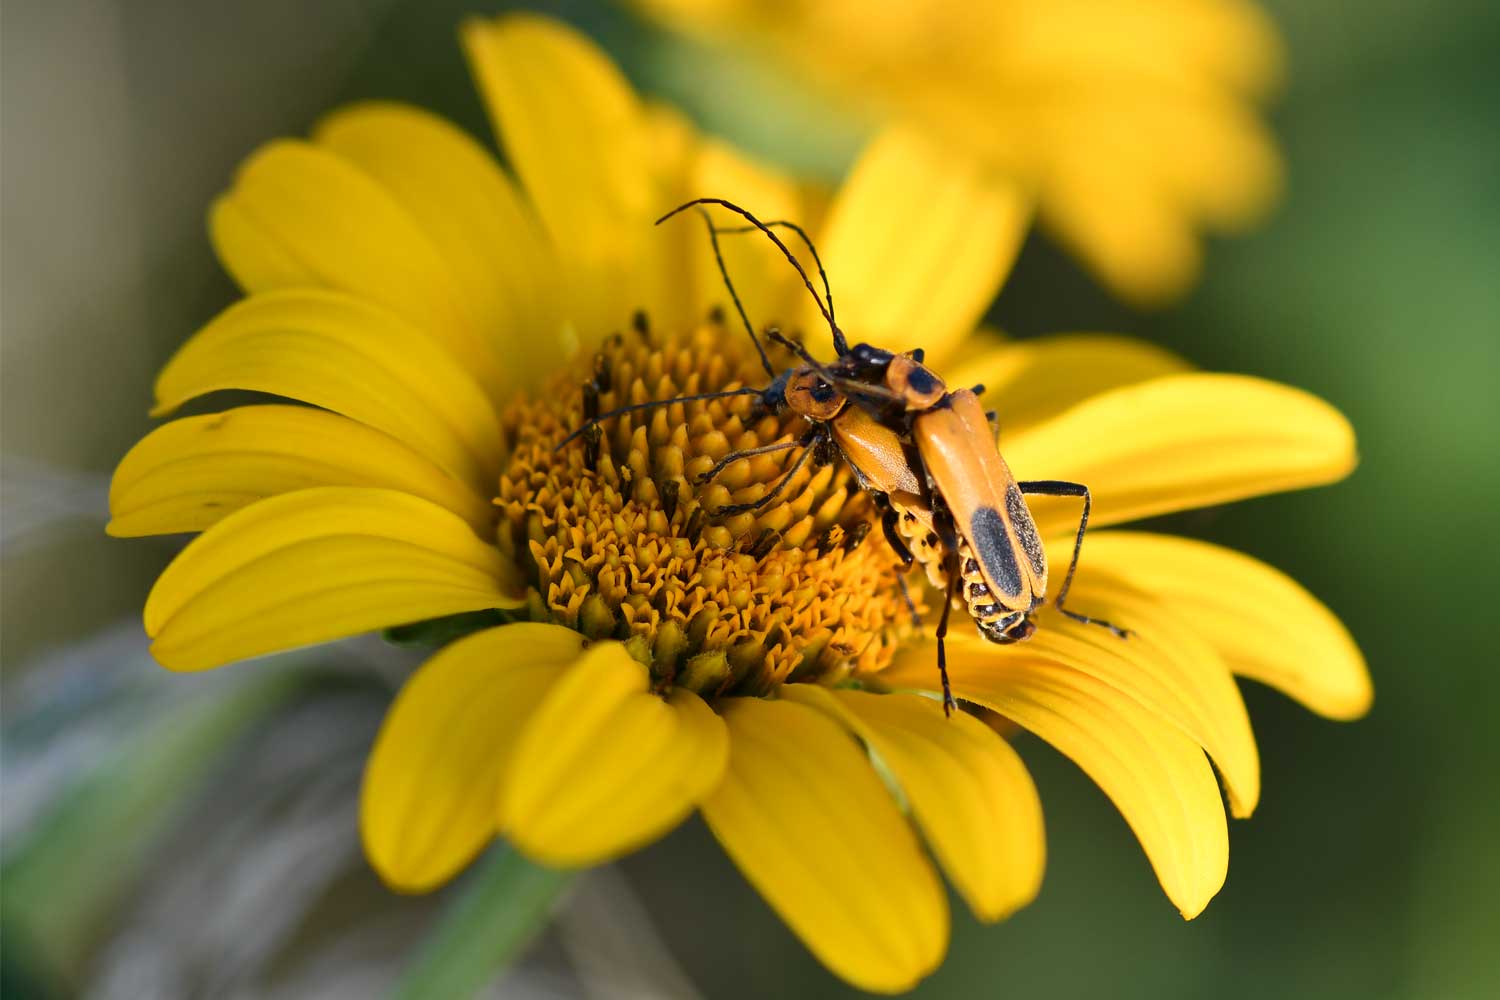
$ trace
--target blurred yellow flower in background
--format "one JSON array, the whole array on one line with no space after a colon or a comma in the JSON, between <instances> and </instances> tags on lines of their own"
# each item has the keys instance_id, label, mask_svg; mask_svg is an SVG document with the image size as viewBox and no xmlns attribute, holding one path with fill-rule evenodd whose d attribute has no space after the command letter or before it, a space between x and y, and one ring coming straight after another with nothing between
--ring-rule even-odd
<instances>
[{"instance_id":1,"label":"blurred yellow flower in background","mask_svg":"<svg viewBox=\"0 0 1500 1000\"><path fill-rule=\"evenodd\" d=\"M465 25L464 46L512 170L444 120L412 107L369 103L334 112L306 140L277 140L251 156L210 215L215 249L247 295L200 330L165 367L156 385L158 415L220 390L256 390L308 405L258 403L166 423L125 456L111 486L112 533L123 536L202 531L161 575L144 608L155 657L171 669L192 670L377 629L469 613L479 629L434 654L407 682L390 710L366 771L361 826L369 861L394 888L419 892L447 882L498 834L541 863L569 868L602 862L654 840L697 810L750 881L828 968L866 990L906 990L940 963L948 938L947 897L917 833L978 918L1000 920L1037 894L1045 857L1039 796L1014 749L976 714L942 716L931 649L909 625L891 552L868 532L870 506L841 467L807 470L765 511L715 518L718 506L762 497L783 468L772 455L740 460L705 487L695 477L728 452L795 436L795 419L759 412L747 396L675 405L612 421L595 446L556 447L583 419L582 384L598 386L600 408L759 383L749 346L710 314L726 297L699 229L650 221L689 196L716 195L808 224L822 249L849 331L892 348L919 347L956 385L982 380L1000 401L1005 453L1020 478L1067 478L1091 484L1097 526L1341 479L1355 464L1353 432L1339 413L1305 392L1250 377L1196 373L1178 358L1128 338L1081 334L1016 343L971 334L1013 262L1031 213L1013 178L900 128L879 135L831 199L697 134L673 112L641 103L603 53L571 30L541 17L513 16ZM1362 715L1372 694L1360 652L1334 616L1293 581L1251 558L1206 543L1121 530L1090 534L1075 589L1080 604L1135 631L1125 643L1044 611L1036 637L1011 648L953 639L954 693L1028 729L1066 753L1106 791L1137 834L1167 895L1187 918L1201 912L1226 877L1227 826L1213 759L1236 817L1250 814L1260 794L1257 748L1233 675L1260 679L1332 719ZM786 263L757 239L725 237L729 267L755 316L794 323L810 309ZM1038 504L1037 525L1049 543L1068 543L1077 512Z\"/></svg>"},{"instance_id":2,"label":"blurred yellow flower in background","mask_svg":"<svg viewBox=\"0 0 1500 1000\"><path fill-rule=\"evenodd\" d=\"M1273 141L1258 116L1259 106L1278 85L1282 71L1281 43L1267 16L1249 0L879 0L634 0L635 5L685 32L724 46L755 48L804 85L813 85L871 124L899 122L918 128L953 151L978 156L1035 193L1042 223L1118 294L1139 305L1160 305L1185 293L1199 275L1202 231L1239 232L1265 215L1281 189L1281 165Z\"/></svg>"}]
</instances>

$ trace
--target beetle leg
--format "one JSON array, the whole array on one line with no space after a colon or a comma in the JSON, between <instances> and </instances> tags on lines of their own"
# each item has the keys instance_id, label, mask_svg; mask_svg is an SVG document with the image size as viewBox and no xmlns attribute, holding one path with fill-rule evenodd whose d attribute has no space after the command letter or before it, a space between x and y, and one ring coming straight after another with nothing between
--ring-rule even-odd
<instances>
[{"instance_id":1,"label":"beetle leg","mask_svg":"<svg viewBox=\"0 0 1500 1000\"><path fill-rule=\"evenodd\" d=\"M878 509L882 511L882 529L887 542L899 559L901 571L897 579L914 626L920 629L922 622L906 583L905 574L913 564L914 558L909 548L901 537L898 528L900 516L884 494L872 491L871 495Z\"/></svg>"},{"instance_id":2,"label":"beetle leg","mask_svg":"<svg viewBox=\"0 0 1500 1000\"><path fill-rule=\"evenodd\" d=\"M803 446L807 443L805 438L795 441L778 443L729 453L713 465L710 469L696 477L696 482L701 485L711 481L730 464L742 458L782 451Z\"/></svg>"},{"instance_id":3,"label":"beetle leg","mask_svg":"<svg viewBox=\"0 0 1500 1000\"><path fill-rule=\"evenodd\" d=\"M947 671L945 642L950 614L952 608L955 585L960 578L956 558L949 556L948 584L944 599L942 612L936 633L938 668L940 676L943 696L943 705L945 716L950 716L956 704L952 695Z\"/></svg>"},{"instance_id":4,"label":"beetle leg","mask_svg":"<svg viewBox=\"0 0 1500 1000\"><path fill-rule=\"evenodd\" d=\"M1129 632L1106 621L1067 610L1064 603L1074 577L1079 558L1091 508L1091 495L1086 485L1063 481L1030 481L1017 483L1022 494L1067 497L1082 497L1083 507L1070 563L1057 597L1054 603L1058 610L1070 618L1081 623L1102 626L1121 638L1127 638Z\"/></svg>"},{"instance_id":5,"label":"beetle leg","mask_svg":"<svg viewBox=\"0 0 1500 1000\"><path fill-rule=\"evenodd\" d=\"M790 469L769 492L757 500L749 503L728 505L721 507L714 511L715 515L731 515L760 509L779 497L789 483L813 454L814 448L808 447L803 450Z\"/></svg>"},{"instance_id":6,"label":"beetle leg","mask_svg":"<svg viewBox=\"0 0 1500 1000\"><path fill-rule=\"evenodd\" d=\"M907 584L905 574L897 576L899 586L904 600L908 608L914 628L920 629L922 625L921 617L917 610Z\"/></svg>"},{"instance_id":7,"label":"beetle leg","mask_svg":"<svg viewBox=\"0 0 1500 1000\"><path fill-rule=\"evenodd\" d=\"M877 505L882 509L882 529L887 542L900 561L902 570L906 570L910 568L914 560L913 554L900 535L898 528L900 517L894 508L879 494L874 494Z\"/></svg>"}]
</instances>

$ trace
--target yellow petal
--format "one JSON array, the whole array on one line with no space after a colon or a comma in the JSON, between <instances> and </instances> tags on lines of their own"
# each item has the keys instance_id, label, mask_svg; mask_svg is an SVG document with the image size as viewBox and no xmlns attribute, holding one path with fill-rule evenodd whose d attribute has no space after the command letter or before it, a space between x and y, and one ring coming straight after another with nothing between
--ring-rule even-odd
<instances>
[{"instance_id":1,"label":"yellow petal","mask_svg":"<svg viewBox=\"0 0 1500 1000\"><path fill-rule=\"evenodd\" d=\"M994 299L1018 251L1030 217L1030 203L1014 186L957 153L940 150L906 130L890 130L877 137L861 156L835 200L818 241L833 287L839 325L854 343L863 340L893 349L923 347L933 363L948 357ZM803 331L813 353L826 357L832 349L827 327L810 304L803 314Z\"/></svg>"},{"instance_id":2,"label":"yellow petal","mask_svg":"<svg viewBox=\"0 0 1500 1000\"><path fill-rule=\"evenodd\" d=\"M1159 308L1179 298L1195 283L1201 268L1201 247L1190 216L1150 179L1122 175L1111 158L1077 153L1067 156L1046 180L1041 192L1041 218L1046 227L1078 255L1113 292L1140 308Z\"/></svg>"},{"instance_id":3,"label":"yellow petal","mask_svg":"<svg viewBox=\"0 0 1500 1000\"><path fill-rule=\"evenodd\" d=\"M901 694L879 695L856 691L829 691L813 685L796 684L783 687L783 697L823 710L853 730L892 772L933 850L953 884L981 920L998 921L1031 902L1040 888L1045 862L1045 843L1040 800L1024 764L1008 743L980 721L961 712L945 719L940 703L928 698Z\"/></svg>"},{"instance_id":4,"label":"yellow petal","mask_svg":"<svg viewBox=\"0 0 1500 1000\"><path fill-rule=\"evenodd\" d=\"M1103 392L1161 376L1189 372L1192 365L1172 353L1141 339L1116 335L1079 333L1058 335L1006 343L983 350L942 371L949 386L986 385L985 403L998 411L1002 446L1014 435Z\"/></svg>"},{"instance_id":5,"label":"yellow petal","mask_svg":"<svg viewBox=\"0 0 1500 1000\"><path fill-rule=\"evenodd\" d=\"M465 866L496 833L493 800L524 724L549 689L582 652L584 637L568 628L542 623L520 623L487 630L458 640L431 658L406 682L387 714L366 767L361 798L361 831L367 857L382 878L396 889L418 893L442 884Z\"/></svg>"},{"instance_id":6,"label":"yellow petal","mask_svg":"<svg viewBox=\"0 0 1500 1000\"><path fill-rule=\"evenodd\" d=\"M256 295L232 305L191 338L157 377L155 416L170 413L189 399L219 390L246 389L293 398L332 410L392 435L487 496L494 488L505 447L494 411L471 377L438 345L385 309L340 293L303 289Z\"/></svg>"},{"instance_id":7,"label":"yellow petal","mask_svg":"<svg viewBox=\"0 0 1500 1000\"><path fill-rule=\"evenodd\" d=\"M629 85L603 52L578 32L554 20L530 14L511 14L491 20L472 19L463 24L462 37L472 70L501 143L535 206L574 283L568 303L585 343L621 326L641 304L639 255L650 235L654 206L645 126L640 106Z\"/></svg>"},{"instance_id":8,"label":"yellow petal","mask_svg":"<svg viewBox=\"0 0 1500 1000\"><path fill-rule=\"evenodd\" d=\"M1335 719L1354 719L1367 712L1373 700L1373 690L1366 663L1356 643L1336 616L1290 577L1246 555L1201 541L1137 532L1111 531L1088 536L1083 555L1090 575L1112 578L1160 603L1163 613L1182 620L1217 649L1232 670L1277 688L1316 712Z\"/></svg>"},{"instance_id":9,"label":"yellow petal","mask_svg":"<svg viewBox=\"0 0 1500 1000\"><path fill-rule=\"evenodd\" d=\"M223 265L241 289L250 292L296 287L318 287L326 282L309 264L295 257L281 239L230 197L222 197L211 203L208 224L213 246Z\"/></svg>"},{"instance_id":10,"label":"yellow petal","mask_svg":"<svg viewBox=\"0 0 1500 1000\"><path fill-rule=\"evenodd\" d=\"M313 140L371 176L402 206L441 255L465 303L513 378L538 380L564 361L556 299L556 261L539 225L508 176L478 142L442 118L415 107L379 101L342 109L318 124Z\"/></svg>"},{"instance_id":11,"label":"yellow petal","mask_svg":"<svg viewBox=\"0 0 1500 1000\"><path fill-rule=\"evenodd\" d=\"M187 546L160 576L146 603L144 617L155 658L175 670L199 670L240 659L459 612L519 606L522 589L515 570L494 547L478 539L461 518L431 502L391 490L327 486L284 494L254 503L219 522Z\"/></svg>"},{"instance_id":12,"label":"yellow petal","mask_svg":"<svg viewBox=\"0 0 1500 1000\"><path fill-rule=\"evenodd\" d=\"M1099 135L1111 130L1122 133L1117 148L1131 151L1141 159L1141 172L1149 172L1164 192L1202 225L1226 231L1242 231L1262 219L1280 197L1283 181L1281 163L1270 131L1247 108L1219 96L1189 97L1145 94L1128 115L1133 134L1123 134L1127 127L1120 118L1109 118L1110 111L1101 107ZM1150 146L1171 144L1172 156L1162 156Z\"/></svg>"},{"instance_id":13,"label":"yellow petal","mask_svg":"<svg viewBox=\"0 0 1500 1000\"><path fill-rule=\"evenodd\" d=\"M1160 378L1103 393L1038 426L1007 438L1003 452L1019 480L1071 480L1089 486L1095 499L1091 524L1101 526L1268 493L1334 482L1346 476L1356 465L1355 438L1348 421L1329 404L1301 390L1257 378L1222 374L1183 374ZM1077 527L1079 503L1028 500L1043 534L1070 532Z\"/></svg>"},{"instance_id":14,"label":"yellow petal","mask_svg":"<svg viewBox=\"0 0 1500 1000\"><path fill-rule=\"evenodd\" d=\"M385 487L421 497L455 512L479 532L487 531L493 522L493 506L473 490L387 434L326 411L308 407L264 405L175 420L153 431L126 454L111 480L109 533L118 537L201 531L249 503L266 497L309 487L338 485Z\"/></svg>"},{"instance_id":15,"label":"yellow petal","mask_svg":"<svg viewBox=\"0 0 1500 1000\"><path fill-rule=\"evenodd\" d=\"M267 144L242 165L229 192L217 202L210 216L211 237L226 267L249 293L309 285L347 292L385 306L437 338L499 400L507 387L497 356L468 308L451 268L413 217L369 175L332 153L305 142L282 140Z\"/></svg>"},{"instance_id":16,"label":"yellow petal","mask_svg":"<svg viewBox=\"0 0 1500 1000\"><path fill-rule=\"evenodd\" d=\"M702 226L690 217L654 228L648 280L649 292L644 302L651 322L663 329L680 329L703 320L707 306L697 305L700 289L689 289L686 277L700 268L708 242ZM706 192L700 189L693 175L701 150L702 138L687 118L673 107L659 102L647 102L643 110L651 161L649 167L659 181L655 199L662 213Z\"/></svg>"},{"instance_id":17,"label":"yellow petal","mask_svg":"<svg viewBox=\"0 0 1500 1000\"><path fill-rule=\"evenodd\" d=\"M1189 920L1199 914L1224 883L1228 859L1227 823L1213 771L1198 744L1172 723L1105 681L1036 655L1032 640L1009 656L982 662L965 656L952 656L949 669L955 695L998 711L1051 744L1081 767L1111 798L1140 841L1168 897ZM913 681L926 686L915 669L931 670L930 659L901 664L889 677L894 684Z\"/></svg>"},{"instance_id":18,"label":"yellow petal","mask_svg":"<svg viewBox=\"0 0 1500 1000\"><path fill-rule=\"evenodd\" d=\"M729 743L724 725L698 695L679 689L666 700L651 691L649 673L616 642L595 645L557 684L537 708L518 741L498 791L498 827L527 855L546 864L578 867L605 861L648 843L680 823L723 776Z\"/></svg>"},{"instance_id":19,"label":"yellow petal","mask_svg":"<svg viewBox=\"0 0 1500 1000\"><path fill-rule=\"evenodd\" d=\"M702 803L703 816L734 862L808 948L831 970L863 990L892 993L907 990L938 965L946 949L949 925L946 897L915 836L861 750L839 724L805 705L744 698L721 703L731 742L729 767L721 786Z\"/></svg>"}]
</instances>

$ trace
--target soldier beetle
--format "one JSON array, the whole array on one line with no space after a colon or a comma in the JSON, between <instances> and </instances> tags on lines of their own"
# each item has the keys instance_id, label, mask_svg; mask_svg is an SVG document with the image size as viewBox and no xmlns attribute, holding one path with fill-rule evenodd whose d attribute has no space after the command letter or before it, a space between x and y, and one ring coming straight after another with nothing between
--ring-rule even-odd
<instances>
[{"instance_id":1,"label":"soldier beetle","mask_svg":"<svg viewBox=\"0 0 1500 1000\"><path fill-rule=\"evenodd\" d=\"M635 404L600 414L585 401L586 423L563 440L559 448L613 416L679 402L754 394L772 412L792 411L810 424L798 439L726 454L698 479L707 483L738 458L800 448L801 453L780 480L756 501L719 508L717 515L754 511L776 500L808 460L826 463L842 457L860 487L874 498L887 541L905 568L921 564L933 586L945 594L936 636L945 713L954 707L946 666L945 642L951 609L961 602L985 639L1003 644L1027 640L1036 630L1031 617L1045 601L1049 582L1046 555L1024 496L1037 495L1082 498L1082 510L1068 569L1053 605L1077 622L1105 627L1123 639L1128 631L1064 607L1078 562L1091 508L1091 496L1086 485L1063 481L1016 481L999 450L992 416L978 402L983 386L952 391L924 362L920 348L900 355L865 343L851 347L836 321L829 281L812 241L800 227L783 219L764 223L742 207L722 199L700 197L658 218L657 225L694 206L702 213L725 287L771 381L765 388L748 387ZM752 231L765 234L797 271L830 328L837 359L825 365L773 327L765 336L795 353L805 364L777 374L741 303L722 257L718 235ZM821 299L802 265L773 229L793 230L809 248L825 290ZM707 213L706 205L718 205L747 219L748 227L719 228Z\"/></svg>"}]
</instances>

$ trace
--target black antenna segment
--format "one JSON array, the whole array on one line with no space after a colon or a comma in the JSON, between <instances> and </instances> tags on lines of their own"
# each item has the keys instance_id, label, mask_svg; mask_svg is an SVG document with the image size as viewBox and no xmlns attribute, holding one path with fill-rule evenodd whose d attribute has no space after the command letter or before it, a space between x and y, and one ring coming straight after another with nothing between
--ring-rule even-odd
<instances>
[{"instance_id":1,"label":"black antenna segment","mask_svg":"<svg viewBox=\"0 0 1500 1000\"><path fill-rule=\"evenodd\" d=\"M707 229L716 261L721 277L746 330L756 348L765 372L774 379L776 372L770 362L764 347L755 332L734 286L724 260L718 238L718 231L707 209L699 206L698 210L703 219Z\"/></svg>"},{"instance_id":2,"label":"black antenna segment","mask_svg":"<svg viewBox=\"0 0 1500 1000\"><path fill-rule=\"evenodd\" d=\"M725 208L741 216L755 228L767 236L796 270L830 328L836 352L841 356L847 352L847 341L835 322L830 307L823 303L801 263L770 227L747 210L727 200L718 198L697 198L679 206L655 221L659 225L688 208L696 206L715 205Z\"/></svg>"},{"instance_id":3,"label":"black antenna segment","mask_svg":"<svg viewBox=\"0 0 1500 1000\"><path fill-rule=\"evenodd\" d=\"M812 240L801 226L789 220L773 220L764 222L765 228L786 228L796 233L807 247L814 261L823 286L824 298L828 307L828 316L841 337L841 330L837 329L836 317L830 284L820 256ZM722 234L739 234L758 231L754 225L732 227L719 227L718 231ZM837 349L841 356L847 349Z\"/></svg>"}]
</instances>

